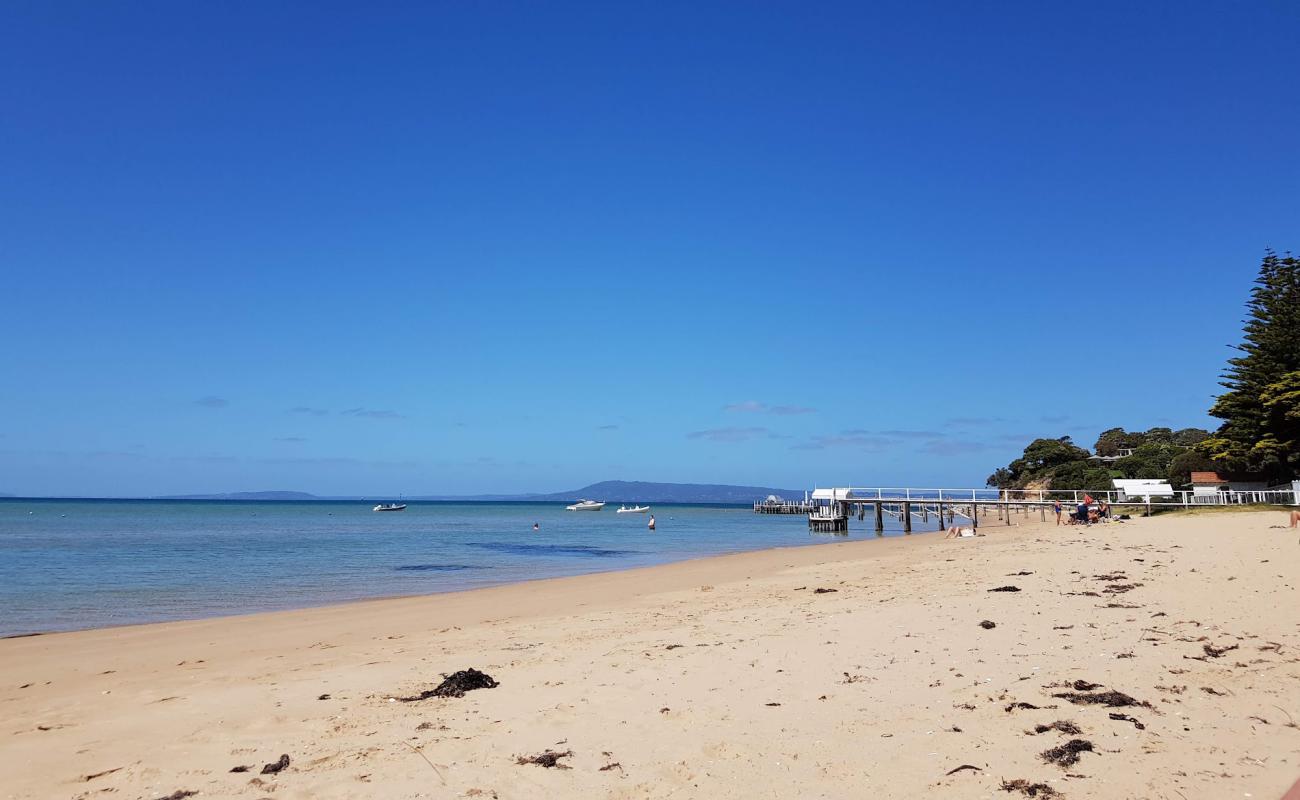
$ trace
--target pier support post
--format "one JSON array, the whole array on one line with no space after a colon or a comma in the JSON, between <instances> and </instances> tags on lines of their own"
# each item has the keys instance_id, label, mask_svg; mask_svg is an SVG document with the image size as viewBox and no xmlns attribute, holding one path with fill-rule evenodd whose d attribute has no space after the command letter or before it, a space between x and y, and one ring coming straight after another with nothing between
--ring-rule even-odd
<instances>
[{"instance_id":1,"label":"pier support post","mask_svg":"<svg viewBox=\"0 0 1300 800\"><path fill-rule=\"evenodd\" d=\"M972 504L972 529L977 530L979 526L978 511L978 504Z\"/></svg>"},{"instance_id":2,"label":"pier support post","mask_svg":"<svg viewBox=\"0 0 1300 800\"><path fill-rule=\"evenodd\" d=\"M874 502L875 522L875 531L879 534L883 534L884 527L883 516L883 503L879 501Z\"/></svg>"},{"instance_id":3,"label":"pier support post","mask_svg":"<svg viewBox=\"0 0 1300 800\"><path fill-rule=\"evenodd\" d=\"M943 505L941 502L938 506L938 510L937 519L938 525L937 530L942 531L944 530L944 510Z\"/></svg>"},{"instance_id":4,"label":"pier support post","mask_svg":"<svg viewBox=\"0 0 1300 800\"><path fill-rule=\"evenodd\" d=\"M912 506L910 502L904 502L902 506L903 514L904 532L910 534L912 530Z\"/></svg>"}]
</instances>

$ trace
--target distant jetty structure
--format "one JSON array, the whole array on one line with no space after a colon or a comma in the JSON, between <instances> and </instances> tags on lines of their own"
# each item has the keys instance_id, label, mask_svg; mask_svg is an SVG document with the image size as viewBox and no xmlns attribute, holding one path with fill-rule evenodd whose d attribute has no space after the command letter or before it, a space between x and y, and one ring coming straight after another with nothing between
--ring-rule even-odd
<instances>
[{"instance_id":1,"label":"distant jetty structure","mask_svg":"<svg viewBox=\"0 0 1300 800\"><path fill-rule=\"evenodd\" d=\"M810 533L847 533L850 519L855 516L861 521L871 512L876 533L883 534L887 517L899 520L905 533L911 533L916 523L942 530L960 517L975 528L992 518L1011 526L1014 516L1027 517L1036 510L1041 520L1046 520L1048 511L1058 501L1072 514L1079 503L1092 500L1093 506L1102 501L1113 507L1137 508L1149 515L1154 508L1242 504L1290 504L1300 502L1300 481L1266 490L1222 492L1210 497L1193 492L1174 490L1163 481L1116 481L1113 491L1074 489L954 489L858 487L816 488L801 501L790 501L773 496L753 504L754 512L761 514L807 514Z\"/></svg>"},{"instance_id":2,"label":"distant jetty structure","mask_svg":"<svg viewBox=\"0 0 1300 800\"><path fill-rule=\"evenodd\" d=\"M958 517L968 520L973 528L978 528L982 516L986 520L993 516L1010 526L1014 513L1026 516L1036 508L1042 520L1057 498L1036 492L1029 493L1015 490L982 489L867 488L842 487L814 489L809 496L808 523L811 533L847 533L850 518L865 519L869 510L873 517L877 534L884 533L886 517L899 520L905 533L911 533L915 524L930 525L932 520L937 531L955 523ZM1086 492L1070 492L1062 503L1087 496Z\"/></svg>"},{"instance_id":3,"label":"distant jetty structure","mask_svg":"<svg viewBox=\"0 0 1300 800\"><path fill-rule=\"evenodd\" d=\"M760 514L803 514L812 512L816 506L805 491L804 499L791 501L775 495L769 495L765 500L754 502L754 512Z\"/></svg>"}]
</instances>

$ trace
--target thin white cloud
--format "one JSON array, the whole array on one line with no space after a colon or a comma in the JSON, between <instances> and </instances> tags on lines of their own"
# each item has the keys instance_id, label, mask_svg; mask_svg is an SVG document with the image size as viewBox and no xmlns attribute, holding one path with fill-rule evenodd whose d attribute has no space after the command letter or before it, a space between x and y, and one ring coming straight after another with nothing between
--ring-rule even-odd
<instances>
[{"instance_id":1,"label":"thin white cloud","mask_svg":"<svg viewBox=\"0 0 1300 800\"><path fill-rule=\"evenodd\" d=\"M945 439L928 442L921 448L923 452L930 455L947 456L960 455L983 452L989 449L988 445L982 442L974 441Z\"/></svg>"},{"instance_id":2,"label":"thin white cloud","mask_svg":"<svg viewBox=\"0 0 1300 800\"><path fill-rule=\"evenodd\" d=\"M390 410L384 410L370 409L358 407L341 411L340 414L348 416L375 419L406 419L406 415Z\"/></svg>"},{"instance_id":3,"label":"thin white cloud","mask_svg":"<svg viewBox=\"0 0 1300 800\"><path fill-rule=\"evenodd\" d=\"M287 413L298 414L302 414L316 416L323 416L329 413L328 411L329 410L303 406L300 406L289 409Z\"/></svg>"},{"instance_id":4,"label":"thin white cloud","mask_svg":"<svg viewBox=\"0 0 1300 800\"><path fill-rule=\"evenodd\" d=\"M754 400L747 400L741 402L724 405L723 410L729 413L764 413L782 416L798 415L815 413L816 409L809 407L790 405L771 405Z\"/></svg>"},{"instance_id":5,"label":"thin white cloud","mask_svg":"<svg viewBox=\"0 0 1300 800\"><path fill-rule=\"evenodd\" d=\"M999 424L1009 421L1004 418L998 417L956 417L948 419L945 423L945 427L956 427L960 428L979 427Z\"/></svg>"},{"instance_id":6,"label":"thin white cloud","mask_svg":"<svg viewBox=\"0 0 1300 800\"><path fill-rule=\"evenodd\" d=\"M814 436L806 441L793 445L791 449L806 450L819 450L833 448L842 448L855 449L867 452L878 452L886 449L896 444L896 440L885 437L877 436L864 432L847 431L842 434Z\"/></svg>"},{"instance_id":7,"label":"thin white cloud","mask_svg":"<svg viewBox=\"0 0 1300 800\"><path fill-rule=\"evenodd\" d=\"M765 427L725 427L691 432L686 435L688 439L700 439L717 442L742 442L768 436L770 432Z\"/></svg>"}]
</instances>

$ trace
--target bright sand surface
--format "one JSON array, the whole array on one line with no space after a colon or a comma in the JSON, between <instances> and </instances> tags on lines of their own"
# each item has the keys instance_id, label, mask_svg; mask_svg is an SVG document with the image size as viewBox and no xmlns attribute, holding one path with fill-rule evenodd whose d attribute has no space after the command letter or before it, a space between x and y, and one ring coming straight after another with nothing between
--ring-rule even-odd
<instances>
[{"instance_id":1,"label":"bright sand surface","mask_svg":"<svg viewBox=\"0 0 1300 800\"><path fill-rule=\"evenodd\" d=\"M1296 531L1273 529L1285 516L1279 512L1157 517L1088 528L986 524L987 537L946 541L936 534L732 555L633 571L536 582L454 594L364 602L307 610L0 640L0 798L159 798L186 791L198 798L460 797L1017 798L1000 790L1003 779L1047 784L1067 798L1279 798L1300 773L1300 562ZM454 699L392 701L434 687L445 673L469 667L485 670L501 684ZM1057 684L1091 681L1151 705L1119 708L1071 705ZM1039 755L1076 737L1092 744L1071 767L1048 764ZM560 769L515 762L548 749L567 752ZM1082 733L1033 732L1033 727L1072 720ZM283 753L291 764L276 776L258 773ZM988 592L1010 584L1021 592Z\"/></svg>"}]
</instances>

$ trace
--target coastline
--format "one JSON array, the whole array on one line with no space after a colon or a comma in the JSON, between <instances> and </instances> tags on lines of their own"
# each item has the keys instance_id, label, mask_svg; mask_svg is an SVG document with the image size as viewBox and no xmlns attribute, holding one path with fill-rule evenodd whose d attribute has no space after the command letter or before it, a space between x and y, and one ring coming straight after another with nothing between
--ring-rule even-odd
<instances>
[{"instance_id":1,"label":"coastline","mask_svg":"<svg viewBox=\"0 0 1300 800\"><path fill-rule=\"evenodd\" d=\"M81 504L59 500L43 510L19 503L0 516L0 606L10 613L0 617L0 636L58 632L326 606L369 599L422 596L546 578L628 569L777 546L818 544L798 518L758 518L749 507L667 506L658 532L646 534L644 519L570 514L555 506L508 503L459 503L426 505L394 517L354 505L193 501L189 503L89 502Z\"/></svg>"},{"instance_id":2,"label":"coastline","mask_svg":"<svg viewBox=\"0 0 1300 800\"><path fill-rule=\"evenodd\" d=\"M1000 797L1000 779L1041 781L1067 797L1195 796L1280 796L1300 773L1300 728L1288 727L1286 713L1300 720L1300 630L1293 619L1300 559L1293 537L1268 529L1281 515L1264 513L1157 518L1083 529L989 525L985 537L956 541L925 535L772 549L435 595L369 600L299 610L109 628L0 640L0 704L8 713L0 757L28 767L12 777L10 797L162 797L183 789L207 796L292 797L658 797L779 795L912 797L939 790L954 797ZM1037 753L1068 738L1024 731L1057 719L1073 719L1096 748L1068 771L1044 763ZM406 703L391 700L432 688L445 672L481 668L502 684L458 698ZM1047 685L1077 680L1096 682L1151 706L1116 709L1071 706ZM515 764L515 756L572 749L568 771ZM275 776L257 772L284 752L293 764ZM1206 643L1240 650L1213 660L1201 653ZM1108 718L1112 710L1140 719L1144 728ZM1125 581L1097 582L1093 574L1124 574ZM1013 582L1022 593L989 593ZM1102 586L1135 585L1111 596ZM228 771L253 764L252 775ZM979 768L945 774L963 763Z\"/></svg>"}]
</instances>

